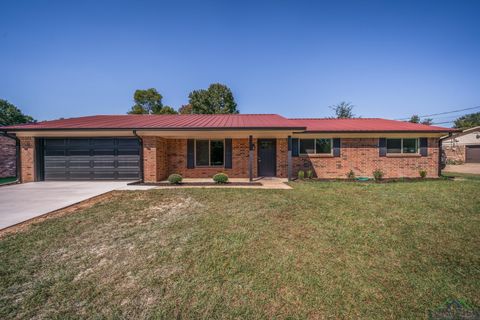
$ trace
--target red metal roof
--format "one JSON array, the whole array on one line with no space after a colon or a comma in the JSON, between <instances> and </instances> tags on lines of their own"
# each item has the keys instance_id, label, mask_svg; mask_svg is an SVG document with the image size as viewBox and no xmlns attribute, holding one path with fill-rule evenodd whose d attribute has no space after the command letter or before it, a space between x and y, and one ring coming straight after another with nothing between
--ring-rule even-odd
<instances>
[{"instance_id":1,"label":"red metal roof","mask_svg":"<svg viewBox=\"0 0 480 320\"><path fill-rule=\"evenodd\" d=\"M16 131L31 130L80 130L99 129L103 130L124 129L147 129L170 130L202 130L225 129L255 129L266 130L273 129L316 132L453 132L455 129L424 125L407 122L375 118L336 119L332 118L306 118L288 119L276 114L222 114L208 115L193 114L189 115L102 115L63 119L28 124L0 127L0 130Z\"/></svg>"},{"instance_id":2,"label":"red metal roof","mask_svg":"<svg viewBox=\"0 0 480 320\"><path fill-rule=\"evenodd\" d=\"M300 118L291 120L297 121L298 124L307 127L306 132L452 132L457 131L454 129L420 124L400 121L376 118L357 118L347 119L325 118Z\"/></svg>"},{"instance_id":3,"label":"red metal roof","mask_svg":"<svg viewBox=\"0 0 480 320\"><path fill-rule=\"evenodd\" d=\"M3 129L23 130L74 129L178 129L274 129L304 129L304 126L297 126L295 122L275 114L216 114L212 115L200 114L191 114L189 115L102 115L46 121L30 124L19 125L4 127Z\"/></svg>"}]
</instances>

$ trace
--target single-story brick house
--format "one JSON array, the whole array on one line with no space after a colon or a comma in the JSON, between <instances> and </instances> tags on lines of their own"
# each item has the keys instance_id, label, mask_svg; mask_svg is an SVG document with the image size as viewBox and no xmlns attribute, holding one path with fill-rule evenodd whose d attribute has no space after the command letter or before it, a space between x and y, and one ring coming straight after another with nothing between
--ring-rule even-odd
<instances>
[{"instance_id":1,"label":"single-story brick house","mask_svg":"<svg viewBox=\"0 0 480 320\"><path fill-rule=\"evenodd\" d=\"M447 163L480 163L480 126L470 128L463 131L455 134L442 140L442 148L445 153Z\"/></svg>"},{"instance_id":2,"label":"single-story brick house","mask_svg":"<svg viewBox=\"0 0 480 320\"><path fill-rule=\"evenodd\" d=\"M0 135L0 178L15 177L16 175L16 145L15 141L7 137Z\"/></svg>"},{"instance_id":3,"label":"single-story brick house","mask_svg":"<svg viewBox=\"0 0 480 320\"><path fill-rule=\"evenodd\" d=\"M290 119L274 114L192 115L101 115L48 121L0 128L5 133L16 136L20 144L21 181L63 180L142 179L146 182L155 182L163 180L170 174L177 173L189 178L211 177L218 172L225 172L231 177L251 178L266 176L294 178L299 170L312 170L318 178L345 178L351 169L358 176L371 177L374 170L379 169L383 171L386 178L408 177L419 177L419 170L426 170L428 177L439 177L440 137L453 132L453 129L382 119Z\"/></svg>"}]
</instances>

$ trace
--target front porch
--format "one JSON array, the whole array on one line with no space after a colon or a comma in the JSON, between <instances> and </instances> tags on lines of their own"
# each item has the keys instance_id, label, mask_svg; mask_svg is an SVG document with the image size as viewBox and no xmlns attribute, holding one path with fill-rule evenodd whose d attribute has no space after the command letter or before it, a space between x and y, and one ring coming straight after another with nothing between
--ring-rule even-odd
<instances>
[{"instance_id":1,"label":"front porch","mask_svg":"<svg viewBox=\"0 0 480 320\"><path fill-rule=\"evenodd\" d=\"M246 137L232 138L218 135L213 137L209 136L193 138L186 138L151 136L141 136L143 157L143 179L145 183L156 183L166 180L171 173L179 174L185 179L205 179L209 182L216 173L222 172L228 175L230 179L244 179L238 181L253 181L257 178L264 177L273 177L291 179L292 168L291 149L291 136L278 137L256 136L250 135Z\"/></svg>"}]
</instances>

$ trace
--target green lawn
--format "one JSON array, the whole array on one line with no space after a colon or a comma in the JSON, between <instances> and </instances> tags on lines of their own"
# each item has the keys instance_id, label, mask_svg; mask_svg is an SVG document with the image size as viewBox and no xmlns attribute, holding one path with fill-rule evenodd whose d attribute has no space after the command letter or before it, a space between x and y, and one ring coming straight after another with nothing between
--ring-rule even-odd
<instances>
[{"instance_id":1,"label":"green lawn","mask_svg":"<svg viewBox=\"0 0 480 320\"><path fill-rule=\"evenodd\" d=\"M16 180L16 177L7 177L5 178L0 178L0 185L3 184L12 182Z\"/></svg>"},{"instance_id":2,"label":"green lawn","mask_svg":"<svg viewBox=\"0 0 480 320\"><path fill-rule=\"evenodd\" d=\"M429 311L442 306L448 300L457 299L477 308L480 303L480 180L450 181L442 180L386 184L327 182L292 183L294 190L210 189L178 189L131 192L118 192L116 196L83 211L43 222L22 233L5 237L0 242L0 318L166 318L213 318L217 319L242 318L364 318L426 318Z\"/></svg>"}]
</instances>

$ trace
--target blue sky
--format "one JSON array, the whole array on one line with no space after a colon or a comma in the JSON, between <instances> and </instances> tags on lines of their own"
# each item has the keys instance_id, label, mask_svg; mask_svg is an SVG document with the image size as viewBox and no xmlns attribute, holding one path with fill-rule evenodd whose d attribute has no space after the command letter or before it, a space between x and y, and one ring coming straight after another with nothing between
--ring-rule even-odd
<instances>
[{"instance_id":1,"label":"blue sky","mask_svg":"<svg viewBox=\"0 0 480 320\"><path fill-rule=\"evenodd\" d=\"M188 92L205 87L214 82L224 83L233 90L241 113L277 113L291 117L320 117L333 115L328 106L346 100L356 105L355 113L364 117L402 118L414 113L425 114L480 106L480 1L197 1L0 1L0 98L7 99L40 120L96 114L123 114L131 107L134 89L155 87L164 97L164 103L176 108L188 102ZM435 118L436 122L452 120L456 114Z\"/></svg>"}]
</instances>

